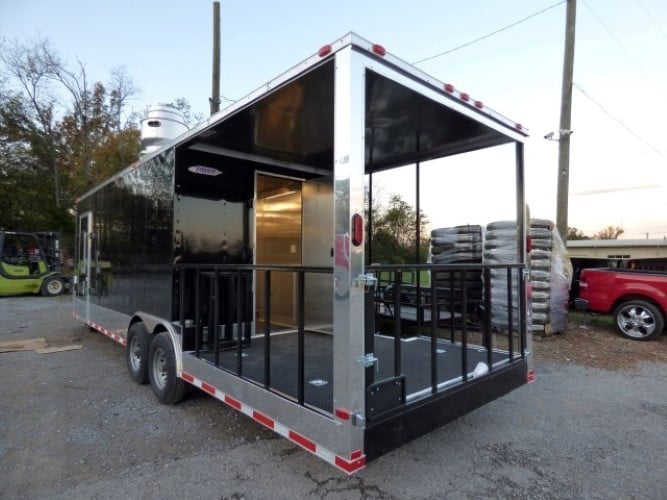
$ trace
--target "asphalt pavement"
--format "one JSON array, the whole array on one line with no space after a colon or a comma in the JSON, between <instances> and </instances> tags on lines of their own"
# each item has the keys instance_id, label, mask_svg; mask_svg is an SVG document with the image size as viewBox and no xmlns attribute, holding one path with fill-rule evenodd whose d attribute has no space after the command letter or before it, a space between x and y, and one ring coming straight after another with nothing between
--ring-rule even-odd
<instances>
[{"instance_id":1,"label":"asphalt pavement","mask_svg":"<svg viewBox=\"0 0 667 500\"><path fill-rule=\"evenodd\" d=\"M126 372L123 347L100 334L92 332L72 318L70 297L0 297L0 342L44 337L50 345L81 348L49 353L26 351L0 353L0 498L127 499L177 498L230 499L318 498L337 499L600 498L667 499L667 374L665 363L647 363L628 370L609 371L572 364L537 364L535 381L368 464L365 469L349 477L225 405L193 388L181 404L169 407L157 403L148 387L134 384Z\"/></svg>"}]
</instances>

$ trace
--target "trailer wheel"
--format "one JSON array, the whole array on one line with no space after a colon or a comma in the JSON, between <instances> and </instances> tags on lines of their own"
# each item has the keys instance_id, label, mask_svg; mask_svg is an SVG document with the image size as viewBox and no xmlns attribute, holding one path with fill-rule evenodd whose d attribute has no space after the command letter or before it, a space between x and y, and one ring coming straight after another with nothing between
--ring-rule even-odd
<instances>
[{"instance_id":1,"label":"trailer wheel","mask_svg":"<svg viewBox=\"0 0 667 500\"><path fill-rule=\"evenodd\" d=\"M64 288L64 283L60 278L56 277L49 277L44 280L41 287L40 292L42 296L55 296L59 295L63 292Z\"/></svg>"},{"instance_id":2,"label":"trailer wheel","mask_svg":"<svg viewBox=\"0 0 667 500\"><path fill-rule=\"evenodd\" d=\"M148 371L148 360L150 344L150 336L142 322L137 322L132 325L128 331L126 353L126 363L130 377L136 382L140 384L146 384L149 382Z\"/></svg>"},{"instance_id":3,"label":"trailer wheel","mask_svg":"<svg viewBox=\"0 0 667 500\"><path fill-rule=\"evenodd\" d=\"M156 397L161 403L170 404L178 403L183 397L185 389L185 382L181 379L177 377L176 368L176 360L174 348L167 332L161 332L152 339L150 346L150 350L148 370L149 378L151 387Z\"/></svg>"},{"instance_id":4,"label":"trailer wheel","mask_svg":"<svg viewBox=\"0 0 667 500\"><path fill-rule=\"evenodd\" d=\"M614 320L618 330L622 335L635 340L648 340L660 334L664 327L664 320L660 311L652 304L646 301L640 300L630 300L620 304L614 312Z\"/></svg>"}]
</instances>

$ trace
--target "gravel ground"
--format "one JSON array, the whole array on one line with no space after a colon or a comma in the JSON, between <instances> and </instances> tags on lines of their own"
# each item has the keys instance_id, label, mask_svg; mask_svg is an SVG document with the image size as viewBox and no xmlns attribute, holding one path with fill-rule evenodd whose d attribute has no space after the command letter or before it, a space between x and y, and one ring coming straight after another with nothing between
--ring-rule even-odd
<instances>
[{"instance_id":1,"label":"gravel ground","mask_svg":"<svg viewBox=\"0 0 667 500\"><path fill-rule=\"evenodd\" d=\"M217 401L193 389L183 403L170 407L156 403L149 388L133 384L126 373L122 346L72 320L69 298L14 297L0 299L0 341L45 337L49 346L83 345L80 349L43 355L33 351L0 353L0 498L205 498L226 499L257 498L395 499L412 498L628 498L667 499L667 334L650 343L623 339L602 322L578 316L567 333L535 341L536 381L376 460L350 478Z\"/></svg>"}]
</instances>

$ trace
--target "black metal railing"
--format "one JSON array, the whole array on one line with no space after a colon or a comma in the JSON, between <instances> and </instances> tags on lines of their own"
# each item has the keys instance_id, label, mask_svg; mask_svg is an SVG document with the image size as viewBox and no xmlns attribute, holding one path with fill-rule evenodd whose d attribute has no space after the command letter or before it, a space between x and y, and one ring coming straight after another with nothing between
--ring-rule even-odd
<instances>
[{"instance_id":1,"label":"black metal railing","mask_svg":"<svg viewBox=\"0 0 667 500\"><path fill-rule=\"evenodd\" d=\"M468 382L474 367L470 365L470 359L478 359L481 351L489 373L507 363L513 363L526 357L526 303L522 264L486 264L473 263L441 265L429 264L407 265L372 265L365 270L378 277L378 287L368 298L374 301L375 320L365 324L376 334L393 337L392 347L393 353L385 353L380 363L393 361L393 369L367 379L367 397L382 392L383 380L389 386L397 386L397 377L403 376L408 387L407 398L411 392L421 398L436 394L450 387ZM428 352L428 377L424 387L410 387L411 378L416 380L415 371L424 368L407 365L409 357L406 349L415 349L414 343L405 342L416 338L430 341ZM445 366L438 361L447 341L460 350L458 378L448 378L452 375L438 372ZM373 353L377 358L379 350L374 344L376 336L366 334L366 353ZM371 406L383 406L375 400ZM426 358L423 352L420 363Z\"/></svg>"},{"instance_id":2,"label":"black metal railing","mask_svg":"<svg viewBox=\"0 0 667 500\"><path fill-rule=\"evenodd\" d=\"M305 378L306 352L306 275L332 274L332 268L293 266L180 264L175 267L175 274L178 310L175 316L182 327L183 351L192 351L196 357L207 360L217 367L261 385L268 390L280 393L302 405L306 404ZM295 276L295 325L287 330L296 332L296 350L282 350L293 358L284 361L283 366L293 367L296 373L281 373L281 377L272 377L273 317L272 279L280 272ZM253 347L252 324L256 319L253 304L262 310L263 329L257 325L255 340L260 340L263 345L253 352L253 363L246 367L243 359ZM264 283L262 296L252 297L258 282ZM295 383L284 383L287 377ZM260 363L254 360L261 357Z\"/></svg>"},{"instance_id":3,"label":"black metal railing","mask_svg":"<svg viewBox=\"0 0 667 500\"><path fill-rule=\"evenodd\" d=\"M526 300L522 264L470 264L373 265L365 269L378 279L378 286L367 288L365 318L358 318L365 330L366 394L375 400L366 406L377 408L377 415L416 399L428 397L469 382L472 373L476 379L475 363L484 362L490 373L526 357ZM183 349L237 376L242 377L303 405L310 405L331 412L333 403L331 384L325 401L313 402L313 389L308 383L313 377L314 358L326 351L327 361L334 370L331 338L313 339L307 324L307 299L315 294L309 286L310 275L332 275L331 267L180 264L175 267L175 317L182 328ZM294 293L294 324L288 328L289 336L276 337L275 313L277 294ZM294 288L288 292L277 288L284 278L280 273L287 273ZM417 359L408 355L416 345L424 348ZM291 338L288 348L277 341ZM251 337L253 321L264 322L255 324L255 336ZM334 297L329 304L333 318ZM255 306L262 313L256 317Z\"/></svg>"}]
</instances>

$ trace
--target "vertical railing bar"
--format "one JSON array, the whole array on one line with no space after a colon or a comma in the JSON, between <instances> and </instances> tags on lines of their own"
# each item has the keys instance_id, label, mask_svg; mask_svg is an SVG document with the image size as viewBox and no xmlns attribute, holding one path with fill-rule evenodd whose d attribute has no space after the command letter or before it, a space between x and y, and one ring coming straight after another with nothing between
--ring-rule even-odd
<instances>
[{"instance_id":1,"label":"vertical railing bar","mask_svg":"<svg viewBox=\"0 0 667 500\"><path fill-rule=\"evenodd\" d=\"M522 268L518 272L520 277L519 284L520 315L520 345L521 357L524 359L525 355L527 328L527 322L526 317L528 304L527 303L524 275Z\"/></svg>"},{"instance_id":2,"label":"vertical railing bar","mask_svg":"<svg viewBox=\"0 0 667 500\"><path fill-rule=\"evenodd\" d=\"M379 287L368 287L364 294L364 355L374 354L375 350L375 346L376 304L378 299ZM366 388L373 384L375 379L375 365L365 367L365 386Z\"/></svg>"},{"instance_id":3,"label":"vertical railing bar","mask_svg":"<svg viewBox=\"0 0 667 500\"><path fill-rule=\"evenodd\" d=\"M270 299L271 277L271 270L268 268L265 272L264 308L264 368L264 386L268 389L271 383L270 372L271 361L270 356L271 356L270 337L270 322L271 308Z\"/></svg>"},{"instance_id":4,"label":"vertical railing bar","mask_svg":"<svg viewBox=\"0 0 667 500\"><path fill-rule=\"evenodd\" d=\"M487 351L487 364L489 368L489 372L493 370L492 348L491 317L492 313L491 310L492 306L491 299L491 288L490 284L491 280L490 268L485 268L483 272L484 274L484 319L483 317L484 325L484 340Z\"/></svg>"},{"instance_id":5,"label":"vertical railing bar","mask_svg":"<svg viewBox=\"0 0 667 500\"><path fill-rule=\"evenodd\" d=\"M455 323L456 305L455 296L456 298L454 279L454 271L449 270L449 290L450 312L450 339L451 343L455 343Z\"/></svg>"},{"instance_id":6,"label":"vertical railing bar","mask_svg":"<svg viewBox=\"0 0 667 500\"><path fill-rule=\"evenodd\" d=\"M400 300L401 292L402 270L396 269L394 276L395 293L394 302L394 312L395 310L394 319L394 375L398 377L401 373L401 302Z\"/></svg>"},{"instance_id":7,"label":"vertical railing bar","mask_svg":"<svg viewBox=\"0 0 667 500\"><path fill-rule=\"evenodd\" d=\"M463 299L462 304L462 316L463 320L462 325L462 336L461 340L462 358L461 360L462 364L462 378L465 383L468 379L468 364L467 360L468 356L467 349L467 298L466 275L466 270L463 268L461 277L462 283L462 295Z\"/></svg>"},{"instance_id":8,"label":"vertical railing bar","mask_svg":"<svg viewBox=\"0 0 667 500\"><path fill-rule=\"evenodd\" d=\"M212 326L212 331L209 331L209 342L211 334L213 337L214 355L215 367L219 366L219 338L218 331L220 302L219 283L219 272L218 267L215 267L213 277L214 301L214 323Z\"/></svg>"},{"instance_id":9,"label":"vertical railing bar","mask_svg":"<svg viewBox=\"0 0 667 500\"><path fill-rule=\"evenodd\" d=\"M242 345L243 335L243 290L242 273L241 269L238 269L236 275L236 289L237 293L236 302L236 306L237 344L237 358L236 367L237 375L241 377L243 368L242 363L242 357L243 349ZM230 280L234 278L230 274Z\"/></svg>"},{"instance_id":10,"label":"vertical railing bar","mask_svg":"<svg viewBox=\"0 0 667 500\"><path fill-rule=\"evenodd\" d=\"M181 331L182 339L185 335L184 315L185 303L185 277L186 271L182 266L179 270L179 322L181 327Z\"/></svg>"},{"instance_id":11,"label":"vertical railing bar","mask_svg":"<svg viewBox=\"0 0 667 500\"><path fill-rule=\"evenodd\" d=\"M416 269L416 289L415 287L416 295L416 313L417 331L421 334L422 327L423 323L423 310L424 310L421 298L422 292L421 293L420 275L420 271Z\"/></svg>"},{"instance_id":12,"label":"vertical railing bar","mask_svg":"<svg viewBox=\"0 0 667 500\"><path fill-rule=\"evenodd\" d=\"M305 370L305 362L304 357L305 353L304 344L305 331L304 330L305 316L304 305L305 301L304 288L305 279L303 269L298 271L298 303L297 307L298 311L298 404L302 405L304 404Z\"/></svg>"},{"instance_id":13,"label":"vertical railing bar","mask_svg":"<svg viewBox=\"0 0 667 500\"><path fill-rule=\"evenodd\" d=\"M195 312L194 316L195 330L195 349L196 355L199 359L200 354L201 342L201 335L200 306L200 268L198 265L195 271Z\"/></svg>"},{"instance_id":14,"label":"vertical railing bar","mask_svg":"<svg viewBox=\"0 0 667 500\"><path fill-rule=\"evenodd\" d=\"M234 289L234 279L231 268L226 272L229 278L226 280L227 284L226 303L226 312L224 320L225 324L225 333L224 340L227 341L233 342L234 339L233 332L235 322L233 316L235 298Z\"/></svg>"},{"instance_id":15,"label":"vertical railing bar","mask_svg":"<svg viewBox=\"0 0 667 500\"><path fill-rule=\"evenodd\" d=\"M512 268L508 266L507 273L507 284L508 306L508 345L509 359L511 363L513 356L513 330L512 295Z\"/></svg>"},{"instance_id":16,"label":"vertical railing bar","mask_svg":"<svg viewBox=\"0 0 667 500\"><path fill-rule=\"evenodd\" d=\"M436 331L439 318L439 308L437 302L436 284L433 274L430 283L430 290L431 332L430 330L431 338L431 350L430 354L431 364L431 390L432 394L437 393L438 378L437 353L437 333Z\"/></svg>"}]
</instances>

